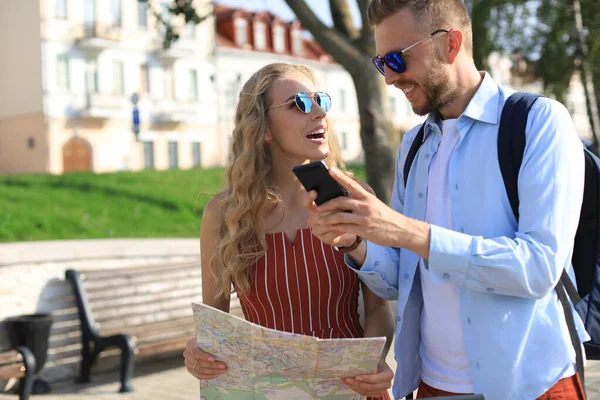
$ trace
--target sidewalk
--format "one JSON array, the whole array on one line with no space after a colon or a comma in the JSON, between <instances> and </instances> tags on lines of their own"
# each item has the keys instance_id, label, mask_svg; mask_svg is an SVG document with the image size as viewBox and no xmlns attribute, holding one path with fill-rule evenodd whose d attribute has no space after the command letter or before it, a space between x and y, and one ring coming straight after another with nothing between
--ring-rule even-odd
<instances>
[{"instance_id":1,"label":"sidewalk","mask_svg":"<svg viewBox=\"0 0 600 400\"><path fill-rule=\"evenodd\" d=\"M177 358L161 362L138 366L136 370L136 376L133 383L136 391L132 393L122 394L117 393L119 386L117 373L98 375L92 375L93 383L84 385L67 382L56 383L52 385L53 394L32 396L30 400L170 400L199 400L199 388L197 380L187 373L186 369L182 366L182 360ZM600 361L588 361L586 371L588 400L600 400ZM0 400L16 399L16 395L0 395Z\"/></svg>"}]
</instances>

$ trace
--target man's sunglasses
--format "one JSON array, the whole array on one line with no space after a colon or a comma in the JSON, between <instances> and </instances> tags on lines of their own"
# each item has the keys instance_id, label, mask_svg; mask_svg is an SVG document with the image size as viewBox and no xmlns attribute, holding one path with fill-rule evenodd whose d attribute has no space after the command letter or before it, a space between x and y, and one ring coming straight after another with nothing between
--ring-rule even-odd
<instances>
[{"instance_id":1,"label":"man's sunglasses","mask_svg":"<svg viewBox=\"0 0 600 400\"><path fill-rule=\"evenodd\" d=\"M388 53L383 56L376 56L371 59L372 62L376 68L381 74L385 76L385 66L386 66L396 73L405 73L407 65L403 59L402 54L407 51L414 47L420 43L430 38L439 33L446 33L450 31L443 29L439 29L424 38L409 46L403 50L399 51L395 51Z\"/></svg>"},{"instance_id":2,"label":"man's sunglasses","mask_svg":"<svg viewBox=\"0 0 600 400\"><path fill-rule=\"evenodd\" d=\"M324 92L306 93L301 92L294 95L293 99L272 107L266 111L276 108L289 104L294 102L297 108L304 113L310 113L312 110L313 100L322 110L326 112L331 109L331 99L330 95Z\"/></svg>"}]
</instances>

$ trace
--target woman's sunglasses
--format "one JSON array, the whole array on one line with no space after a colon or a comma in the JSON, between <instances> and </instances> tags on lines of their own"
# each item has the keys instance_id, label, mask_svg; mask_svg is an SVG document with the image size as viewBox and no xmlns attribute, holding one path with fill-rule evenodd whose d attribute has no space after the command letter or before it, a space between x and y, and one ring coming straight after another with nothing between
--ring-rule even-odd
<instances>
[{"instance_id":1,"label":"woman's sunglasses","mask_svg":"<svg viewBox=\"0 0 600 400\"><path fill-rule=\"evenodd\" d=\"M309 113L312 111L313 101L325 112L329 111L331 108L331 98L328 94L324 92L306 93L301 92L294 95L293 99L285 102L276 106L271 107L267 111L271 109L280 107L290 103L294 102L296 106L301 112L305 113Z\"/></svg>"},{"instance_id":2,"label":"woman's sunglasses","mask_svg":"<svg viewBox=\"0 0 600 400\"><path fill-rule=\"evenodd\" d=\"M386 66L396 73L404 73L407 67L405 62L403 59L402 54L407 51L424 41L439 33L446 33L450 31L443 29L439 29L424 38L409 46L403 50L399 51L395 51L388 53L383 56L376 56L371 59L372 62L376 68L381 74L385 76L385 66Z\"/></svg>"}]
</instances>

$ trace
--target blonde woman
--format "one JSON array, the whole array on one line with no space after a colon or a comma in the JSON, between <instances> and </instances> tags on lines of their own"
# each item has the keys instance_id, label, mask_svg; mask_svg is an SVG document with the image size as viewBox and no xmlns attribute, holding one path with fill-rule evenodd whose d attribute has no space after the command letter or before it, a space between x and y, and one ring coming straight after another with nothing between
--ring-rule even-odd
<instances>
[{"instance_id":1,"label":"blonde woman","mask_svg":"<svg viewBox=\"0 0 600 400\"><path fill-rule=\"evenodd\" d=\"M236 113L232 149L232 162L228 169L228 188L208 203L203 214L201 232L202 291L204 303L229 313L231 287L237 292L245 318L249 321L270 328L323 338L340 338L370 336L387 336L388 342L377 373L354 378L344 378L345 383L362 395L385 399L394 374L384 361L394 328L388 304L362 285L365 315L364 330L359 323L358 305L359 281L355 273L344 264L343 254L313 236L307 224L308 213L302 202L303 188L291 171L294 166L316 160L324 160L328 166L343 168L335 135L326 115L332 103L330 96L317 90L315 77L307 66L277 63L265 66L254 74L242 88ZM198 379L207 380L227 373L227 366L215 360L213 356L198 349L195 340L190 340L184 354L187 370Z\"/></svg>"}]
</instances>

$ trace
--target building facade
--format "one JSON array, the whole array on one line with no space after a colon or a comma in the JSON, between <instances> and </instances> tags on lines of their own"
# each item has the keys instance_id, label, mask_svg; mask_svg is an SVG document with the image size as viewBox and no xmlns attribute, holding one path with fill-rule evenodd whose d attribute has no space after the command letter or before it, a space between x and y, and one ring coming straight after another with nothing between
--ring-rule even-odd
<instances>
[{"instance_id":1,"label":"building facade","mask_svg":"<svg viewBox=\"0 0 600 400\"><path fill-rule=\"evenodd\" d=\"M150 8L136 0L21 0L0 2L0 53L3 59L0 68L0 174L41 173L58 174L71 171L109 172L127 170L182 168L223 166L227 164L238 95L245 81L258 69L272 62L303 63L314 70L321 90L331 94L333 105L330 115L339 140L343 158L348 162L361 162L363 158L357 97L351 76L309 37L297 21L286 22L268 12L250 12L214 4L211 0L196 0L197 13L211 15L197 26L187 26L168 12L170 0L149 0ZM542 92L541 83L524 78L518 60L494 54L490 58L490 73L500 83L522 90ZM399 135L424 119L414 114L403 92L388 86L394 124ZM582 138L591 137L581 82L575 76L566 102ZM180 37L167 51L162 48L163 30L158 26L155 13L171 21Z\"/></svg>"},{"instance_id":2,"label":"building facade","mask_svg":"<svg viewBox=\"0 0 600 400\"><path fill-rule=\"evenodd\" d=\"M214 52L214 30L210 18L202 25L181 28L182 36L169 50L162 50L162 32L156 28L155 17L144 4L134 0L25 0L17 2L0 2L0 32L5 39L1 42L3 61L0 65L0 173L58 173L87 170L101 172L150 168L186 168L213 163L210 141L214 140L216 129L216 91L211 80L215 72L211 56ZM169 19L168 0L152 0L151 7ZM137 97L139 135L133 132L133 97Z\"/></svg>"}]
</instances>

